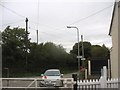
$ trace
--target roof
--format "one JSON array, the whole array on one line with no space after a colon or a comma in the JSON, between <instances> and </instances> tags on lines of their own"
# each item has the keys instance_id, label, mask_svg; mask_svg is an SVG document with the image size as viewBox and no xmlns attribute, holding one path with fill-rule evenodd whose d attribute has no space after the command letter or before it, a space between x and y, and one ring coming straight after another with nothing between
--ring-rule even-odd
<instances>
[{"instance_id":1,"label":"roof","mask_svg":"<svg viewBox=\"0 0 120 90\"><path fill-rule=\"evenodd\" d=\"M49 69L46 71L59 71L59 69Z\"/></svg>"},{"instance_id":2,"label":"roof","mask_svg":"<svg viewBox=\"0 0 120 90\"><path fill-rule=\"evenodd\" d=\"M111 32L112 28L113 20L115 12L116 2L114 2L114 5L112 15L110 26L109 32L108 36L109 34L111 37Z\"/></svg>"}]
</instances>

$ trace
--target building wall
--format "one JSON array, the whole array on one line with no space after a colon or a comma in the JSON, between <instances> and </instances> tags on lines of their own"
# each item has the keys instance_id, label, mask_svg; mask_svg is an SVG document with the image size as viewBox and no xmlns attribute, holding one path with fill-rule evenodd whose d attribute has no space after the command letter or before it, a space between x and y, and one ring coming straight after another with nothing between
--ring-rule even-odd
<instances>
[{"instance_id":1,"label":"building wall","mask_svg":"<svg viewBox=\"0 0 120 90\"><path fill-rule=\"evenodd\" d=\"M118 49L118 3L116 3L115 11L113 19L111 31L112 37L112 44L113 48L112 46L111 59L111 77L114 78L118 77L118 56L119 58Z\"/></svg>"},{"instance_id":2,"label":"building wall","mask_svg":"<svg viewBox=\"0 0 120 90\"><path fill-rule=\"evenodd\" d=\"M118 2L118 77L120 77L120 2Z\"/></svg>"}]
</instances>

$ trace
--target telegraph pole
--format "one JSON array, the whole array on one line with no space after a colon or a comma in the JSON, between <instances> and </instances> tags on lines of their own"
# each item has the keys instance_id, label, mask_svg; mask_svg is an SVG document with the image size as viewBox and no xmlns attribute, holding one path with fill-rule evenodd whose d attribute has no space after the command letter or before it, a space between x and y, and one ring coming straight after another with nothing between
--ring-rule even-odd
<instances>
[{"instance_id":1,"label":"telegraph pole","mask_svg":"<svg viewBox=\"0 0 120 90\"><path fill-rule=\"evenodd\" d=\"M38 30L36 30L37 36L37 45L38 43Z\"/></svg>"},{"instance_id":2,"label":"telegraph pole","mask_svg":"<svg viewBox=\"0 0 120 90\"><path fill-rule=\"evenodd\" d=\"M28 58L27 55L28 51L27 53L28 49L28 19L27 17L25 21L26 23L26 28L25 41L25 48L26 46L25 50L25 54L26 66L26 73L27 71L28 66L27 68L28 64L27 66L28 63L28 59L27 61Z\"/></svg>"},{"instance_id":3,"label":"telegraph pole","mask_svg":"<svg viewBox=\"0 0 120 90\"><path fill-rule=\"evenodd\" d=\"M81 35L82 47L82 58L84 58L84 50L83 39L83 35Z\"/></svg>"}]
</instances>

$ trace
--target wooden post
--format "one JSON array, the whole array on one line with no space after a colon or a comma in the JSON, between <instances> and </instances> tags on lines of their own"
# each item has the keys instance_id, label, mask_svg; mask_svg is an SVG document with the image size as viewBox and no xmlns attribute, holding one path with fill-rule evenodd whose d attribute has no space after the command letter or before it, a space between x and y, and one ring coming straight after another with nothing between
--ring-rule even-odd
<instances>
[{"instance_id":1,"label":"wooden post","mask_svg":"<svg viewBox=\"0 0 120 90\"><path fill-rule=\"evenodd\" d=\"M87 69L85 69L85 78L87 81Z\"/></svg>"},{"instance_id":2,"label":"wooden post","mask_svg":"<svg viewBox=\"0 0 120 90\"><path fill-rule=\"evenodd\" d=\"M91 61L89 59L88 64L88 75L91 75Z\"/></svg>"},{"instance_id":3,"label":"wooden post","mask_svg":"<svg viewBox=\"0 0 120 90\"><path fill-rule=\"evenodd\" d=\"M77 90L77 85L78 87L77 82L77 74L72 74L72 77L75 82L76 82L73 86L74 89L72 90Z\"/></svg>"}]
</instances>

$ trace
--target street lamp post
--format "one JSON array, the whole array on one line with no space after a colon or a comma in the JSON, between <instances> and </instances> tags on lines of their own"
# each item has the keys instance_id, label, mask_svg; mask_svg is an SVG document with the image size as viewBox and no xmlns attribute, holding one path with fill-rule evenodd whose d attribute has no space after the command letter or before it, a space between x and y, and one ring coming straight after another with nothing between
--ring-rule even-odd
<instances>
[{"instance_id":1,"label":"street lamp post","mask_svg":"<svg viewBox=\"0 0 120 90\"><path fill-rule=\"evenodd\" d=\"M67 28L73 28L77 29L77 35L78 47L78 57L77 55L78 61L78 75L80 81L80 58L82 58L82 56L80 56L79 43L79 29L77 27L73 26L67 26Z\"/></svg>"}]
</instances>

